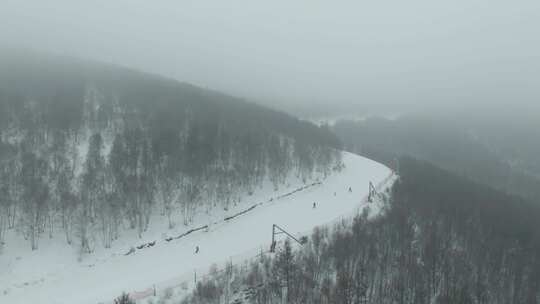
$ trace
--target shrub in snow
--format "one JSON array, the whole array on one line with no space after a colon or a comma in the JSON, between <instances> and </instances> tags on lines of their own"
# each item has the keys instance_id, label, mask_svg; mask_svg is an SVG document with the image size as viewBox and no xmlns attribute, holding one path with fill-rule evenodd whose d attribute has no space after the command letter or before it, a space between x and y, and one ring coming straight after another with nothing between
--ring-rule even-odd
<instances>
[{"instance_id":1,"label":"shrub in snow","mask_svg":"<svg viewBox=\"0 0 540 304\"><path fill-rule=\"evenodd\" d=\"M121 296L114 300L114 304L135 304L135 301L134 301L130 299L128 294L124 293Z\"/></svg>"}]
</instances>

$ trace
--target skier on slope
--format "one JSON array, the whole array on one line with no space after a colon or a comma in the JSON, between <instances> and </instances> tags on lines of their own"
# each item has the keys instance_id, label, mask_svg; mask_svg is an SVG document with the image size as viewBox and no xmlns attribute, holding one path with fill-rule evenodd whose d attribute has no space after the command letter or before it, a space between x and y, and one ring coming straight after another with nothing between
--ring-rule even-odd
<instances>
[{"instance_id":1,"label":"skier on slope","mask_svg":"<svg viewBox=\"0 0 540 304\"><path fill-rule=\"evenodd\" d=\"M197 245L195 249L195 254L198 254L199 252L199 246Z\"/></svg>"},{"instance_id":2,"label":"skier on slope","mask_svg":"<svg viewBox=\"0 0 540 304\"><path fill-rule=\"evenodd\" d=\"M316 202L313 202L313 209L316 209Z\"/></svg>"}]
</instances>

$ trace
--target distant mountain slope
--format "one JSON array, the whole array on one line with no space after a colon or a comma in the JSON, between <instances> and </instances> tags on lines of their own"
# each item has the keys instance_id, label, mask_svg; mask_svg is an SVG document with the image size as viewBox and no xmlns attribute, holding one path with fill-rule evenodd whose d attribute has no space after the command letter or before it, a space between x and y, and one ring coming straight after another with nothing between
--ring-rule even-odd
<instances>
[{"instance_id":1,"label":"distant mountain slope","mask_svg":"<svg viewBox=\"0 0 540 304\"><path fill-rule=\"evenodd\" d=\"M318 145L339 146L339 140L327 130L319 128L284 113L276 111L217 92L203 89L162 77L114 66L68 58L30 54L0 53L0 93L2 97L0 122L4 127L16 117L22 118L25 113L23 104L18 101L34 101L33 113L44 127L63 130L79 128L85 121L83 116L85 104L92 103L95 107L92 119L98 122L107 123L111 122L114 111L121 111L125 120L141 119L140 123L171 124L187 119L201 123L225 123L236 132L249 132L251 128L260 129L281 133L303 141ZM29 129L33 124L23 119L18 126Z\"/></svg>"},{"instance_id":2,"label":"distant mountain slope","mask_svg":"<svg viewBox=\"0 0 540 304\"><path fill-rule=\"evenodd\" d=\"M341 121L332 128L344 143L347 150L354 151L392 166L394 159L406 155L430 162L442 168L481 183L540 203L540 179L534 174L535 162L540 160L540 155L533 156L536 143L529 134L537 131L533 129L519 128L525 136L518 139L516 130L508 127L512 122L500 121L500 125L496 126L496 121L490 121L484 118L473 119L460 116L448 117L403 116L394 120L375 118L355 122L349 121ZM532 140L531 144L517 144ZM504 136L513 132L514 136ZM524 170L526 166L531 170Z\"/></svg>"},{"instance_id":3,"label":"distant mountain slope","mask_svg":"<svg viewBox=\"0 0 540 304\"><path fill-rule=\"evenodd\" d=\"M150 213L158 211L165 215L180 211L184 216L183 224L191 222L196 212L236 204L244 193L252 193L254 188L268 181L277 189L293 174L305 181L317 177L324 177L340 167L339 141L330 131L299 120L286 114L255 105L236 98L176 81L123 68L74 59L23 52L2 51L0 58L0 242L7 230L15 231L29 240L33 249L37 248L39 239L59 227L64 231L68 243L76 242L83 252L90 252L100 243L107 248L118 237L124 221L141 233L148 228Z\"/></svg>"}]
</instances>

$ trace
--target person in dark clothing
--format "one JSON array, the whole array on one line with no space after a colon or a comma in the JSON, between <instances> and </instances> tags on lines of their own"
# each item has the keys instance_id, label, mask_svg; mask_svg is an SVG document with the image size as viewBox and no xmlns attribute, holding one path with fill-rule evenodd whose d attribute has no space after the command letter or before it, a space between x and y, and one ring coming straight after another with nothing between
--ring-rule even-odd
<instances>
[{"instance_id":1,"label":"person in dark clothing","mask_svg":"<svg viewBox=\"0 0 540 304\"><path fill-rule=\"evenodd\" d=\"M313 209L317 208L316 207L316 202L314 202L313 205Z\"/></svg>"},{"instance_id":2,"label":"person in dark clothing","mask_svg":"<svg viewBox=\"0 0 540 304\"><path fill-rule=\"evenodd\" d=\"M349 192L353 193L352 192L352 188L350 187L349 187Z\"/></svg>"},{"instance_id":3,"label":"person in dark clothing","mask_svg":"<svg viewBox=\"0 0 540 304\"><path fill-rule=\"evenodd\" d=\"M199 246L196 246L195 253L196 254L200 253L199 252Z\"/></svg>"}]
</instances>

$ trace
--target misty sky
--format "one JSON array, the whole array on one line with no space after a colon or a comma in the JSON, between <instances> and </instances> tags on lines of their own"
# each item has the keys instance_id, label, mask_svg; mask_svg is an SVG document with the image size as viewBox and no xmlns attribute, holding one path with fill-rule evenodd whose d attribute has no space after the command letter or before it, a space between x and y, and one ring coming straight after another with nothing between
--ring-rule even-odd
<instances>
[{"instance_id":1,"label":"misty sky","mask_svg":"<svg viewBox=\"0 0 540 304\"><path fill-rule=\"evenodd\" d=\"M362 1L273 0L269 1L239 0L216 1L194 0L189 1L175 0L146 1L134 0L58 0L38 1L0 0L0 43L9 46L21 46L114 63L164 75L195 84L279 106L284 104L310 107L315 104L352 105L397 105L402 106L496 104L538 105L540 101L540 1L536 0Z\"/></svg>"}]
</instances>

